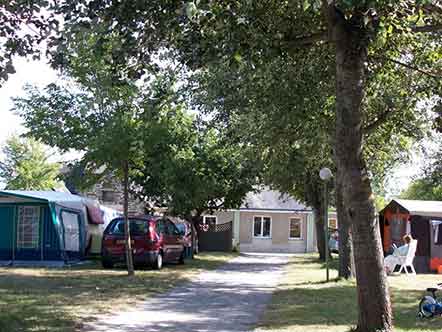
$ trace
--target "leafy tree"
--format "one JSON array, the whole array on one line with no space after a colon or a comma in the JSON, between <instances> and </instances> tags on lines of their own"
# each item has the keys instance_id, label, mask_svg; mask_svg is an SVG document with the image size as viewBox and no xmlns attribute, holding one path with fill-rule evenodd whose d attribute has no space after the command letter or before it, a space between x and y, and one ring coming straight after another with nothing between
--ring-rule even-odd
<instances>
[{"instance_id":1,"label":"leafy tree","mask_svg":"<svg viewBox=\"0 0 442 332\"><path fill-rule=\"evenodd\" d=\"M72 51L69 56L70 66L65 72L74 80L71 92L67 88L51 84L41 91L28 86L26 97L15 99L15 106L33 136L52 146L58 146L63 152L72 149L84 152L82 160L88 173L101 173L102 177L111 172L122 180L124 191L124 203L126 250L126 259L129 276L134 274L128 218L128 190L130 182L129 176L130 170L138 161L141 141L139 137L141 130L141 118L145 116L143 104L152 96L148 93L141 93L142 89L149 91L149 82L139 85L129 79L120 79L115 76L115 70L123 71L125 67L105 63L103 58L118 46L118 39L112 39L105 45L108 53L96 54L93 47L95 40L83 34L80 39L72 43Z\"/></svg>"},{"instance_id":2,"label":"leafy tree","mask_svg":"<svg viewBox=\"0 0 442 332\"><path fill-rule=\"evenodd\" d=\"M62 87L51 84L42 91L28 86L26 97L15 99L15 107L24 121L25 125L33 136L52 146L56 146L62 151L73 149L84 152L82 160L87 172L103 176L111 172L121 179L124 189L124 210L126 218L128 214L128 188L129 182L128 175L129 169L136 160L138 147L137 133L139 129L139 110L137 102L137 91L135 87L125 86L112 87L100 86L98 81L97 85L83 86L84 91L89 88L106 94L106 98L100 104L96 103L96 98L87 93L72 93ZM133 274L132 254L126 255L129 275ZM129 232L127 228L126 237L128 242L127 249L131 253Z\"/></svg>"},{"instance_id":3,"label":"leafy tree","mask_svg":"<svg viewBox=\"0 0 442 332\"><path fill-rule=\"evenodd\" d=\"M35 59L40 58L40 50L41 44L58 25L53 13L44 10L50 6L51 1L43 0L27 0L29 1L16 0L0 1L0 34L1 38L0 51L0 86L7 80L9 75L15 72L13 61L13 56L26 56L30 55Z\"/></svg>"},{"instance_id":4,"label":"leafy tree","mask_svg":"<svg viewBox=\"0 0 442 332\"><path fill-rule=\"evenodd\" d=\"M322 58L321 48L330 46L336 71L335 110L334 153L337 169L337 180L342 186L343 200L351 222L354 240L359 306L358 331L392 330L392 317L389 295L383 265L379 229L375 221L375 211L369 174L366 159L363 153L364 136L363 121L369 119L368 112L364 105L364 98L368 82L367 74L374 68L395 68L399 66L417 71L436 81L435 87L428 93L436 93L440 87L438 58L440 41L437 33L441 28L441 7L437 1L353 1L349 0L289 2L269 1L265 2L235 1L214 1L187 2L184 6L181 2L150 1L146 2L120 1L69 1L60 8L61 12L69 13L66 27L73 36L78 28L77 22L104 41L110 31L122 36L123 44L113 57L134 64L129 75L141 75L150 61L152 56L165 46L176 52L176 59L181 60L196 70L208 64L217 64L243 62L253 71L255 65L264 63L280 58L301 57L306 48L317 50L310 55L317 58ZM58 48L54 58L58 60L64 48ZM303 62L294 62L295 68L301 68ZM311 100L315 97L305 89Z\"/></svg>"},{"instance_id":5,"label":"leafy tree","mask_svg":"<svg viewBox=\"0 0 442 332\"><path fill-rule=\"evenodd\" d=\"M30 138L21 138L17 136L12 136L7 140L5 145L2 150L5 159L0 164L0 176L6 183L6 189L11 190L52 190L60 185L57 179L59 175L60 165L49 161L49 155L45 146L37 140Z\"/></svg>"},{"instance_id":6,"label":"leafy tree","mask_svg":"<svg viewBox=\"0 0 442 332\"><path fill-rule=\"evenodd\" d=\"M421 200L425 200L442 201L442 185L437 185L427 178L423 178L421 179L417 179L413 181L403 193L401 193L400 197L406 199Z\"/></svg>"},{"instance_id":7,"label":"leafy tree","mask_svg":"<svg viewBox=\"0 0 442 332\"><path fill-rule=\"evenodd\" d=\"M207 65L194 76L193 98L195 107L215 115L214 123L220 123L229 127L232 132L229 136L237 136L241 140L256 147L255 157L264 159L266 166L266 181L280 190L290 193L319 212L324 211L322 204L322 184L318 178L319 169L325 165L333 168L332 143L334 116L333 80L328 79L334 75L332 59L326 54L319 60L313 57L313 52L304 51L299 60L295 56L285 59L276 59L270 62L254 64L252 69L245 63ZM364 122L365 140L363 151L368 161L368 167L377 192L381 195L383 180L393 166L406 160L411 145L423 138L428 120L424 112L415 113L416 105L426 95L420 92L428 85L426 78L413 72L398 70L387 76L383 70L373 68L368 85L371 92L365 99L366 118ZM335 190L340 229L340 244L346 247L340 252L340 276L350 277L351 246L344 240L351 234L345 226L346 214L345 208L340 202L339 190ZM318 237L318 246L321 258L324 258L323 215L315 212ZM409 95L399 92L413 89ZM299 68L293 64L299 62L303 64ZM317 86L310 79L321 82ZM379 85L386 89L379 91ZM335 188L340 188L337 180ZM307 92L306 85L311 88Z\"/></svg>"},{"instance_id":8,"label":"leafy tree","mask_svg":"<svg viewBox=\"0 0 442 332\"><path fill-rule=\"evenodd\" d=\"M364 129L363 122L370 114L364 106L364 89L370 82L366 80L367 54L373 51L376 55L385 54L372 40L380 41L381 34L376 26L370 25L370 6L366 3L348 2L344 4L324 1L322 5L323 12L316 11L325 18L318 16L328 30L328 41L334 41L336 70L336 122L334 143L338 182L343 186L343 198L352 224L355 246L360 312L358 328L363 331L380 329L387 330L391 329L389 297L382 265L382 257L378 227L372 225L375 219L371 188L367 165L362 154ZM196 11L197 19L215 20L226 16L222 30L229 31L230 35L219 31L209 35L204 28L208 28L208 24L198 22L200 36L205 42L228 35L229 40L213 42L213 45L219 45L217 52L221 52L232 59L245 59L254 65L261 60L266 51L259 43L263 42L265 31L258 35L261 40L254 38L255 31L253 23L260 22L255 12L251 13L255 8L247 8L248 4L243 3L236 6L224 7L226 11L218 15L213 11L208 19L203 10ZM317 40L323 38L316 35L307 37L291 38L292 45L305 42L317 45ZM287 18L282 14L280 22L272 15L273 34L268 34L269 38L273 37L283 25L277 25ZM386 18L382 12L385 8L379 3L376 9L376 20ZM409 37L397 32L402 39L394 37L390 40L398 46ZM305 31L311 27L298 16L296 22L301 21L307 28L294 29L291 31ZM402 11L407 5L403 1L395 10ZM265 20L265 13L278 11L274 10L263 11L259 19ZM201 58L209 60L211 53L202 53ZM382 61L375 61L377 66L389 67ZM289 53L289 57L303 52L295 50ZM285 8L285 12L294 12L296 8ZM403 21L404 26L414 26L409 21ZM363 293L376 294L368 299ZM281 53L288 52L287 48L280 47ZM239 18L246 22L243 27L239 22ZM368 275L375 276L369 283ZM226 45L226 50L218 49ZM423 29L412 28L419 32ZM317 26L321 26L321 22L316 22ZM376 305L369 304L376 300ZM385 49L391 51L390 45ZM283 36L285 31L279 31ZM367 130L372 125L368 123ZM253 49L248 52L247 47ZM317 12L312 8L312 13Z\"/></svg>"},{"instance_id":9,"label":"leafy tree","mask_svg":"<svg viewBox=\"0 0 442 332\"><path fill-rule=\"evenodd\" d=\"M428 162L424 168L422 176L412 181L408 188L401 193L400 197L405 199L428 200L442 201L442 150L436 152L429 158Z\"/></svg>"},{"instance_id":10,"label":"leafy tree","mask_svg":"<svg viewBox=\"0 0 442 332\"><path fill-rule=\"evenodd\" d=\"M143 200L153 202L158 206L166 207L169 213L184 216L195 221L199 221L201 214L207 211L234 208L238 208L247 193L253 190L256 183L259 166L251 162L247 156L248 150L228 142L219 131L208 128L196 128L195 123L175 110L173 115L169 114L160 119L160 123L154 124L155 128L151 127L145 131L143 157L143 166L137 169L137 175L134 179L134 183L139 190L138 194Z\"/></svg>"},{"instance_id":11,"label":"leafy tree","mask_svg":"<svg viewBox=\"0 0 442 332\"><path fill-rule=\"evenodd\" d=\"M82 61L75 64L76 58L71 59L72 74L78 81L83 92L72 93L67 89L51 84L43 92L28 86L26 98L15 99L16 107L32 134L50 144L65 149L74 149L86 152L81 161L84 178L90 183L110 173L120 177L125 187L126 201L129 191L144 201L154 202L156 206L168 207L171 213L188 216L192 213L198 216L207 209L238 207L246 193L253 189L256 178L253 172L254 167L246 163L240 149L223 144L220 133L209 129L202 131L192 117L185 114L182 104L176 97L174 76L167 71L156 79L149 77L146 81L137 81L137 85L118 81L114 83L111 79L113 72L102 67L97 58L83 54L88 50L80 48Z\"/></svg>"},{"instance_id":12,"label":"leafy tree","mask_svg":"<svg viewBox=\"0 0 442 332\"><path fill-rule=\"evenodd\" d=\"M312 58L307 50L302 56L285 59L275 59L266 63L254 64L253 71L246 62L239 62L209 65L192 77L192 99L193 107L214 117L213 124L221 128L225 127L233 144L240 143L245 146L253 147L252 159L258 164L264 164L264 175L262 180L273 187L290 194L313 208L317 233L318 248L321 260L325 258L324 223L323 189L318 175L321 167L326 166L332 167L331 149L328 138L332 133L333 112L330 97L333 85L328 78L333 73L330 58L325 55L327 60L323 62ZM306 98L306 86L310 86L318 98L312 99ZM306 81L315 77L323 82L318 85L310 84ZM301 69L295 68L294 63L302 63Z\"/></svg>"}]
</instances>

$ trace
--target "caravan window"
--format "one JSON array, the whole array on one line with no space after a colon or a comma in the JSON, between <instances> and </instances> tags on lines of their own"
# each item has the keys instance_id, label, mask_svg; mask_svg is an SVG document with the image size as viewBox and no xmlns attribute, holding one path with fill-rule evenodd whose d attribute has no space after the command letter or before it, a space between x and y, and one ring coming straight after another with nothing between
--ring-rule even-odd
<instances>
[{"instance_id":1,"label":"caravan window","mask_svg":"<svg viewBox=\"0 0 442 332\"><path fill-rule=\"evenodd\" d=\"M79 221L78 214L76 213L66 211L62 211L61 216L63 223L64 229L65 251L71 251L78 252L80 248L80 238Z\"/></svg>"},{"instance_id":2,"label":"caravan window","mask_svg":"<svg viewBox=\"0 0 442 332\"><path fill-rule=\"evenodd\" d=\"M27 249L31 249L38 248L39 244L40 222L40 207L26 206L20 206L18 209L17 236L17 248Z\"/></svg>"}]
</instances>

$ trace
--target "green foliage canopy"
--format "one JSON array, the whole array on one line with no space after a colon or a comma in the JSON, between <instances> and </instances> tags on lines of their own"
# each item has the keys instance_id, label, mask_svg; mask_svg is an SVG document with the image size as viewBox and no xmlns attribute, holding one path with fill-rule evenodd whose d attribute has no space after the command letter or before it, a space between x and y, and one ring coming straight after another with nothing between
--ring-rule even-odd
<instances>
[{"instance_id":1,"label":"green foliage canopy","mask_svg":"<svg viewBox=\"0 0 442 332\"><path fill-rule=\"evenodd\" d=\"M400 197L406 199L427 200L431 200L442 201L442 149L434 153L429 159L426 165L423 170L423 173L421 177L414 180L405 191L401 193Z\"/></svg>"},{"instance_id":2,"label":"green foliage canopy","mask_svg":"<svg viewBox=\"0 0 442 332\"><path fill-rule=\"evenodd\" d=\"M13 56L31 56L35 59L40 59L41 44L50 34L54 30L58 27L58 21L54 18L54 13L46 10L53 2L45 0L29 0L25 1L19 0L4 0L0 2L0 86L7 80L9 75L15 73L13 61Z\"/></svg>"},{"instance_id":3,"label":"green foliage canopy","mask_svg":"<svg viewBox=\"0 0 442 332\"><path fill-rule=\"evenodd\" d=\"M196 70L211 64L237 66L245 65L250 69L280 58L287 59L294 57L299 60L304 48L327 46L332 45L333 57L336 61L336 125L333 145L339 173L338 177L344 187L344 201L351 217L355 240L355 260L358 272L359 312L358 331L392 330L391 309L379 247L380 238L376 227L368 227L374 219L374 210L370 180L364 156L363 145L366 138L363 122L367 120L376 121L365 123L369 128L385 115L381 114L371 114L365 106L369 71L386 68L386 63L413 69L436 81L434 92L440 91L440 32L442 19L442 9L438 1L379 0L375 1L337 0L333 1L319 0L297 2L291 1L190 1L186 2L166 1L66 1L60 8L66 18L67 40L73 39L78 30L87 29L96 37L96 50L107 44L110 35L117 32L122 42L109 61L113 62L134 64L130 71L118 75L140 76L160 49L167 48L176 53L176 58ZM65 44L62 39L54 53L55 62L61 59ZM312 101L317 96L312 92L309 96ZM366 293L375 295L367 299ZM308 88L316 93L313 85ZM321 57L322 53L317 53L316 58Z\"/></svg>"},{"instance_id":4,"label":"green foliage canopy","mask_svg":"<svg viewBox=\"0 0 442 332\"><path fill-rule=\"evenodd\" d=\"M191 214L201 215L205 211L220 209L238 208L246 194L254 189L256 183L259 166L250 161L247 150L243 147L231 144L218 130L207 128L195 128L195 122L191 122L182 115L176 113L172 116L162 118L160 125L146 132L144 150L144 163L134 180L140 189L140 193L143 198L154 202L159 206L167 207L169 212L173 214L187 216ZM167 129L167 133L158 134L158 129Z\"/></svg>"},{"instance_id":5,"label":"green foliage canopy","mask_svg":"<svg viewBox=\"0 0 442 332\"><path fill-rule=\"evenodd\" d=\"M405 191L401 193L400 197L405 199L420 200L425 200L442 201L442 185L438 185L433 182L427 178L420 178L422 179L417 179L413 181Z\"/></svg>"},{"instance_id":6,"label":"green foliage canopy","mask_svg":"<svg viewBox=\"0 0 442 332\"><path fill-rule=\"evenodd\" d=\"M36 140L31 138L21 138L17 136L13 136L7 140L5 145L2 150L5 159L0 164L0 176L6 184L6 189L11 190L51 190L58 187L60 184L57 179L59 175L60 164L48 161L49 155L46 148L43 144Z\"/></svg>"}]
</instances>

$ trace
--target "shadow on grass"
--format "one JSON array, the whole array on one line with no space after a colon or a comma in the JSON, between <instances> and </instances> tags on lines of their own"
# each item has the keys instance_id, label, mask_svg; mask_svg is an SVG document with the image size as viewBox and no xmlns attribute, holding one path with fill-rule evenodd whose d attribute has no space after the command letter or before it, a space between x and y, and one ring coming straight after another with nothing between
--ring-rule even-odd
<instances>
[{"instance_id":1,"label":"shadow on grass","mask_svg":"<svg viewBox=\"0 0 442 332\"><path fill-rule=\"evenodd\" d=\"M349 331L351 327L356 325L358 314L356 287L354 281L332 281L326 284L323 279L325 274L325 264L313 255L294 257L290 264L287 277L280 290L274 293L272 302L260 326L265 330L271 330L318 331ZM395 331L423 332L442 331L442 318L422 319L417 319L418 303L425 293L420 287L424 280L419 275L413 279L403 279L408 277L402 276L397 280L391 280L391 294L393 307ZM330 266L337 268L339 261L335 258Z\"/></svg>"},{"instance_id":2,"label":"shadow on grass","mask_svg":"<svg viewBox=\"0 0 442 332\"><path fill-rule=\"evenodd\" d=\"M350 326L357 315L356 300L353 287L349 285L332 283L334 284L326 288L316 289L313 287L297 287L292 289L277 291L272 297L278 301L273 301L273 304L268 307L265 323L261 326L265 328L268 326L275 330L295 325L343 325Z\"/></svg>"},{"instance_id":3,"label":"shadow on grass","mask_svg":"<svg viewBox=\"0 0 442 332\"><path fill-rule=\"evenodd\" d=\"M201 271L216 268L235 255L217 254L205 254L192 261L188 261L183 265L166 265L162 271L144 270L138 270L134 277L128 278L126 272L123 267L112 270L103 270L98 261L91 264L58 269L12 268L0 268L0 332L23 331L33 331L68 332L75 331L80 327L79 320L94 320L94 315L112 310L119 306L128 306L162 292L180 283L191 279Z\"/></svg>"},{"instance_id":4,"label":"shadow on grass","mask_svg":"<svg viewBox=\"0 0 442 332\"><path fill-rule=\"evenodd\" d=\"M332 255L332 257L330 258L328 263L329 267L330 270L334 270L338 271L339 269L339 256L337 255ZM322 269L326 269L326 263L317 259L316 262L321 263L321 267Z\"/></svg>"},{"instance_id":5,"label":"shadow on grass","mask_svg":"<svg viewBox=\"0 0 442 332\"><path fill-rule=\"evenodd\" d=\"M332 283L327 287L319 289L313 287L298 287L288 290L277 291L272 298L277 299L268 307L265 321L259 327L275 330L296 326L319 326L330 327L334 332L333 326L346 326L349 331L351 326L355 326L357 321L357 306L356 291L352 284L340 283ZM394 313L394 323L396 330L405 331L442 331L442 318L424 319L420 319L416 317L417 313L418 303L422 295L422 291L407 291L392 289L392 294ZM320 330L326 330L326 328Z\"/></svg>"},{"instance_id":6,"label":"shadow on grass","mask_svg":"<svg viewBox=\"0 0 442 332\"><path fill-rule=\"evenodd\" d=\"M419 302L424 295L427 295L421 290L406 290L394 287L391 287L392 298L394 313L394 322L396 327L404 331L442 331L442 317L437 317L430 319L421 319L417 318L418 308Z\"/></svg>"}]
</instances>

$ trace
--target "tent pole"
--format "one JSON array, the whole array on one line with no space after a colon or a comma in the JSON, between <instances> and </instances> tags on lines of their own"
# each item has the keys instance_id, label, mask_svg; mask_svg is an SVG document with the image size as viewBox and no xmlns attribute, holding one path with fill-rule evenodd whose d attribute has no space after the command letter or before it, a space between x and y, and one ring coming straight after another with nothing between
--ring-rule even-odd
<instances>
[{"instance_id":1,"label":"tent pole","mask_svg":"<svg viewBox=\"0 0 442 332\"><path fill-rule=\"evenodd\" d=\"M40 231L41 237L40 235L41 246L40 244L41 250L41 261L45 260L44 259L44 231L45 215L44 210L41 206L40 209L40 213L39 215L41 227L40 225Z\"/></svg>"},{"instance_id":2,"label":"tent pole","mask_svg":"<svg viewBox=\"0 0 442 332\"><path fill-rule=\"evenodd\" d=\"M17 206L14 206L13 211L13 222L12 241L12 265L14 265L15 257L15 252L17 232Z\"/></svg>"}]
</instances>

